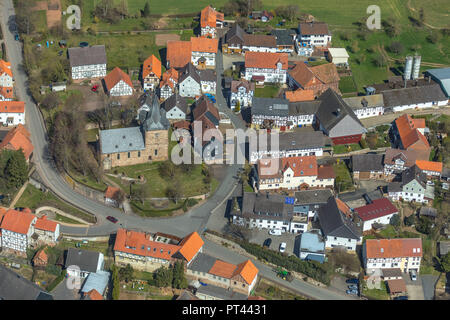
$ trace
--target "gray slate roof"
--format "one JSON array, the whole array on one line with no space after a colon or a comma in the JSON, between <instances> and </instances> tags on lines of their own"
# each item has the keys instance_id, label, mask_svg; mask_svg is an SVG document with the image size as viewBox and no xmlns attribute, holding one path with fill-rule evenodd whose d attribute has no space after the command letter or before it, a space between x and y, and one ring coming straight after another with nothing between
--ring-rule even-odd
<instances>
[{"instance_id":1,"label":"gray slate roof","mask_svg":"<svg viewBox=\"0 0 450 320\"><path fill-rule=\"evenodd\" d=\"M158 97L154 94L150 93L146 93L140 97L139 101L142 108L148 110L144 116L145 120L143 120L143 130L147 131L160 130L168 130L170 126L170 123L166 117L166 111L162 108L160 106Z\"/></svg>"},{"instance_id":2,"label":"gray slate roof","mask_svg":"<svg viewBox=\"0 0 450 320\"><path fill-rule=\"evenodd\" d=\"M324 236L330 236L346 238L359 240L359 238L361 235L361 231L352 221L348 219L339 211L335 198L331 197L328 200L326 205L320 207L318 214L320 225Z\"/></svg>"},{"instance_id":3,"label":"gray slate roof","mask_svg":"<svg viewBox=\"0 0 450 320\"><path fill-rule=\"evenodd\" d=\"M383 278L384 277L402 277L402 273L400 268L385 268L387 269L382 269Z\"/></svg>"},{"instance_id":4,"label":"gray slate roof","mask_svg":"<svg viewBox=\"0 0 450 320\"><path fill-rule=\"evenodd\" d=\"M216 72L214 70L208 69L204 69L206 70L197 70L197 73L198 71L200 77L200 81L216 82L217 80Z\"/></svg>"},{"instance_id":5,"label":"gray slate roof","mask_svg":"<svg viewBox=\"0 0 450 320\"><path fill-rule=\"evenodd\" d=\"M193 271L202 272L208 273L210 271L217 259L209 255L199 252L195 258L190 264L188 268Z\"/></svg>"},{"instance_id":6,"label":"gray slate roof","mask_svg":"<svg viewBox=\"0 0 450 320\"><path fill-rule=\"evenodd\" d=\"M177 93L172 95L167 99L163 102L162 107L163 108L168 112L175 107L177 107L181 110L186 114L187 113L188 105L185 98L184 98Z\"/></svg>"},{"instance_id":7,"label":"gray slate roof","mask_svg":"<svg viewBox=\"0 0 450 320\"><path fill-rule=\"evenodd\" d=\"M44 291L34 283L24 278L20 275L0 264L0 300L53 300L53 296L50 294Z\"/></svg>"},{"instance_id":8,"label":"gray slate roof","mask_svg":"<svg viewBox=\"0 0 450 320\"><path fill-rule=\"evenodd\" d=\"M202 82L201 81L200 75L198 71L193 65L190 61L187 65L180 70L181 75L179 78L179 83L183 82L186 78L190 76L198 83Z\"/></svg>"},{"instance_id":9,"label":"gray slate roof","mask_svg":"<svg viewBox=\"0 0 450 320\"><path fill-rule=\"evenodd\" d=\"M289 115L293 116L298 115L314 115L317 111L320 105L320 101L316 100L312 101L291 102L289 104Z\"/></svg>"},{"instance_id":10,"label":"gray slate roof","mask_svg":"<svg viewBox=\"0 0 450 320\"><path fill-rule=\"evenodd\" d=\"M101 154L108 154L122 152L136 151L145 149L145 144L143 136L140 127L132 127L128 128L122 128L106 130L100 130Z\"/></svg>"},{"instance_id":11,"label":"gray slate roof","mask_svg":"<svg viewBox=\"0 0 450 320\"><path fill-rule=\"evenodd\" d=\"M450 250L450 241L440 241L439 244L439 253L441 257L444 255L446 255Z\"/></svg>"},{"instance_id":12,"label":"gray slate roof","mask_svg":"<svg viewBox=\"0 0 450 320\"><path fill-rule=\"evenodd\" d=\"M388 193L393 192L401 192L402 190L402 183L400 182L390 182L388 185Z\"/></svg>"},{"instance_id":13,"label":"gray slate roof","mask_svg":"<svg viewBox=\"0 0 450 320\"><path fill-rule=\"evenodd\" d=\"M427 180L426 178L426 174L421 171L416 165L415 165L411 167L402 172L402 186L409 183L410 182L415 179L416 179L425 189Z\"/></svg>"},{"instance_id":14,"label":"gray slate roof","mask_svg":"<svg viewBox=\"0 0 450 320\"><path fill-rule=\"evenodd\" d=\"M68 53L71 67L102 64L107 64L107 58L105 49L105 45L94 45L96 46L84 47L74 47L68 49Z\"/></svg>"},{"instance_id":15,"label":"gray slate roof","mask_svg":"<svg viewBox=\"0 0 450 320\"><path fill-rule=\"evenodd\" d=\"M382 92L384 102L386 107L393 107L403 105L410 105L430 102L435 101L443 101L448 99L444 94L438 84L433 85L412 87L388 90Z\"/></svg>"},{"instance_id":16,"label":"gray slate roof","mask_svg":"<svg viewBox=\"0 0 450 320\"><path fill-rule=\"evenodd\" d=\"M352 167L353 171L365 172L374 171L383 171L384 166L383 163L384 159L384 155L382 154L363 154L361 155L356 155L352 156Z\"/></svg>"},{"instance_id":17,"label":"gray slate roof","mask_svg":"<svg viewBox=\"0 0 450 320\"><path fill-rule=\"evenodd\" d=\"M294 44L293 39L293 34L297 34L295 30L285 29L277 29L270 31L272 32L270 33L276 37L276 44L279 45L284 45L284 46L288 45L292 45Z\"/></svg>"},{"instance_id":18,"label":"gray slate roof","mask_svg":"<svg viewBox=\"0 0 450 320\"><path fill-rule=\"evenodd\" d=\"M234 23L230 30L226 33L225 38L225 43L230 44L241 44L241 46L244 42L245 31L236 23Z\"/></svg>"},{"instance_id":19,"label":"gray slate roof","mask_svg":"<svg viewBox=\"0 0 450 320\"><path fill-rule=\"evenodd\" d=\"M67 249L67 254L65 262L65 266L68 267L72 265L75 265L79 267L81 271L96 272L100 254L99 252L78 249L72 248Z\"/></svg>"},{"instance_id":20,"label":"gray slate roof","mask_svg":"<svg viewBox=\"0 0 450 320\"><path fill-rule=\"evenodd\" d=\"M288 117L289 113L289 102L287 99L275 98L266 98L254 97L252 102L252 106L251 111L252 115L276 116L284 117Z\"/></svg>"},{"instance_id":21,"label":"gray slate roof","mask_svg":"<svg viewBox=\"0 0 450 320\"><path fill-rule=\"evenodd\" d=\"M264 219L275 220L288 221L292 218L293 210L293 204L285 204L285 196L279 195L277 194L261 193L244 192L244 195L242 201L242 211L240 214L245 217Z\"/></svg>"},{"instance_id":22,"label":"gray slate roof","mask_svg":"<svg viewBox=\"0 0 450 320\"><path fill-rule=\"evenodd\" d=\"M237 292L220 287L213 285L209 284L206 286L201 286L197 289L196 294L203 294L215 297L222 300L246 300L248 299L247 295Z\"/></svg>"},{"instance_id":23,"label":"gray slate roof","mask_svg":"<svg viewBox=\"0 0 450 320\"><path fill-rule=\"evenodd\" d=\"M295 192L294 197L295 195L295 204L298 205L304 205L321 204L325 204L327 203L329 198L333 196L331 190L327 189L322 190L318 189L319 190L309 190L299 191Z\"/></svg>"},{"instance_id":24,"label":"gray slate roof","mask_svg":"<svg viewBox=\"0 0 450 320\"><path fill-rule=\"evenodd\" d=\"M290 150L297 150L311 148L321 148L330 143L329 138L320 131L307 131L303 132L295 132L279 133L279 150L285 151ZM271 139L270 135L267 135L267 150L271 150Z\"/></svg>"}]
</instances>

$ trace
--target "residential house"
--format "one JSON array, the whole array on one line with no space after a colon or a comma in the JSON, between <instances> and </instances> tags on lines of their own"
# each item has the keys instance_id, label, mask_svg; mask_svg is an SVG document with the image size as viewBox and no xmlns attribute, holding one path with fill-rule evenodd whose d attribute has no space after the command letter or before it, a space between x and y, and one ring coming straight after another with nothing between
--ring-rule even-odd
<instances>
[{"instance_id":1,"label":"residential house","mask_svg":"<svg viewBox=\"0 0 450 320\"><path fill-rule=\"evenodd\" d=\"M133 94L133 85L129 76L129 75L123 72L120 68L116 67L104 78L105 87L108 95L113 96L129 96Z\"/></svg>"},{"instance_id":2,"label":"residential house","mask_svg":"<svg viewBox=\"0 0 450 320\"><path fill-rule=\"evenodd\" d=\"M293 124L288 127L289 107L289 101L285 99L277 98L264 98L254 97L252 102L251 115L251 122L254 127L264 129L272 129L279 128L282 132L290 128Z\"/></svg>"},{"instance_id":3,"label":"residential house","mask_svg":"<svg viewBox=\"0 0 450 320\"><path fill-rule=\"evenodd\" d=\"M401 279L389 280L386 281L387 288L391 296L394 295L403 295L407 293L406 283L404 279L402 277Z\"/></svg>"},{"instance_id":4,"label":"residential house","mask_svg":"<svg viewBox=\"0 0 450 320\"><path fill-rule=\"evenodd\" d=\"M448 104L448 99L443 92L438 84L424 86L410 87L382 91L385 107L396 112L400 112L409 109L420 109L427 108L444 106Z\"/></svg>"},{"instance_id":5,"label":"residential house","mask_svg":"<svg viewBox=\"0 0 450 320\"><path fill-rule=\"evenodd\" d=\"M0 101L0 125L7 126L16 126L20 124L23 125L25 124L25 103L22 101L14 101L10 100L8 101Z\"/></svg>"},{"instance_id":6,"label":"residential house","mask_svg":"<svg viewBox=\"0 0 450 320\"><path fill-rule=\"evenodd\" d=\"M326 258L325 255L325 244L324 240L321 235L316 232L310 231L312 232L306 232L302 233L300 237L299 258L303 260L310 261L316 261L320 263L324 263Z\"/></svg>"},{"instance_id":7,"label":"residential house","mask_svg":"<svg viewBox=\"0 0 450 320\"><path fill-rule=\"evenodd\" d=\"M65 265L68 275L72 277L77 277L83 279L87 277L92 273L96 273L103 270L104 264L104 257L103 253L98 252L89 250L85 250L74 248L70 248L66 251L65 260Z\"/></svg>"},{"instance_id":8,"label":"residential house","mask_svg":"<svg viewBox=\"0 0 450 320\"><path fill-rule=\"evenodd\" d=\"M202 252L203 241L197 232L190 233L182 239L171 235L159 234L160 233L153 234L128 230L120 228L117 232L114 248L114 253L115 263L121 266L131 265L134 269L152 272L162 266L168 266L178 261L185 262L188 268L198 254Z\"/></svg>"},{"instance_id":9,"label":"residential house","mask_svg":"<svg viewBox=\"0 0 450 320\"><path fill-rule=\"evenodd\" d=\"M297 34L298 33L294 30L279 29L275 29L271 31L271 33L276 39L276 52L285 52L291 54L295 51L295 44L294 44Z\"/></svg>"},{"instance_id":10,"label":"residential house","mask_svg":"<svg viewBox=\"0 0 450 320\"><path fill-rule=\"evenodd\" d=\"M345 48L328 48L328 60L334 64L338 66L348 66L348 60L349 56Z\"/></svg>"},{"instance_id":11,"label":"residential house","mask_svg":"<svg viewBox=\"0 0 450 320\"><path fill-rule=\"evenodd\" d=\"M38 218L29 211L21 212L10 209L4 215L0 226L2 238L2 249L14 252L15 253L24 255L33 242L34 226Z\"/></svg>"},{"instance_id":12,"label":"residential house","mask_svg":"<svg viewBox=\"0 0 450 320\"><path fill-rule=\"evenodd\" d=\"M299 23L298 28L298 33L296 45L297 51L301 46L310 47L328 47L331 43L332 37L327 24L322 22L306 22L304 23Z\"/></svg>"},{"instance_id":13,"label":"residential house","mask_svg":"<svg viewBox=\"0 0 450 320\"><path fill-rule=\"evenodd\" d=\"M13 76L11 68L11 62L7 62L1 59L0 60L0 87L3 87L12 88L14 83Z\"/></svg>"},{"instance_id":14,"label":"residential house","mask_svg":"<svg viewBox=\"0 0 450 320\"><path fill-rule=\"evenodd\" d=\"M403 279L401 269L399 268L385 268L387 269L382 269L382 276L384 281L392 280Z\"/></svg>"},{"instance_id":15,"label":"residential house","mask_svg":"<svg viewBox=\"0 0 450 320\"><path fill-rule=\"evenodd\" d=\"M179 82L178 86L179 90L179 95L183 97L187 97L196 98L202 94L208 93L215 95L216 91L216 80L217 80L215 72L212 70L198 70L189 62L184 68L180 70Z\"/></svg>"},{"instance_id":16,"label":"residential house","mask_svg":"<svg viewBox=\"0 0 450 320\"><path fill-rule=\"evenodd\" d=\"M320 207L318 213L318 217L322 233L325 240L325 248L334 248L339 247L351 251L355 251L356 245L362 243L362 237L361 228L354 223L351 218L346 216L339 208L334 197L330 197L328 200L326 205Z\"/></svg>"},{"instance_id":17,"label":"residential house","mask_svg":"<svg viewBox=\"0 0 450 320\"><path fill-rule=\"evenodd\" d=\"M99 142L100 162L106 170L119 166L130 165L152 161L162 161L168 159L168 132L170 124L166 117L166 113L164 109L160 108L159 101L156 95L147 93L140 97L139 102L141 106L138 111L138 119L140 123L140 127L134 127L104 130L101 130L99 134Z\"/></svg>"},{"instance_id":18,"label":"residential house","mask_svg":"<svg viewBox=\"0 0 450 320\"><path fill-rule=\"evenodd\" d=\"M234 23L230 29L228 30L223 39L222 44L222 52L226 54L242 53L242 49L244 42L246 33L245 32L237 23Z\"/></svg>"},{"instance_id":19,"label":"residential house","mask_svg":"<svg viewBox=\"0 0 450 320\"><path fill-rule=\"evenodd\" d=\"M298 127L309 126L313 124L315 120L315 115L321 103L319 100L311 99L315 101L302 101L294 102L290 101L289 106L289 115L288 122L292 123L293 126ZM304 92L309 91L307 90L303 90ZM294 93L298 92L298 90L295 92Z\"/></svg>"},{"instance_id":20,"label":"residential house","mask_svg":"<svg viewBox=\"0 0 450 320\"><path fill-rule=\"evenodd\" d=\"M178 71L177 71L173 68L171 68L168 70L163 74L161 82L159 84L159 91L160 99L163 101L170 97L170 96L176 92L176 87L178 83L179 75Z\"/></svg>"},{"instance_id":21,"label":"residential house","mask_svg":"<svg viewBox=\"0 0 450 320\"><path fill-rule=\"evenodd\" d=\"M105 204L117 207L120 205L119 201L118 201L120 197L120 192L121 192L120 188L109 186L108 186L104 194L104 198Z\"/></svg>"},{"instance_id":22,"label":"residential house","mask_svg":"<svg viewBox=\"0 0 450 320\"><path fill-rule=\"evenodd\" d=\"M426 137L424 136L425 124L425 119L412 119L409 115L405 114L396 119L391 129L394 139L394 143L399 149L410 150L416 152L416 159L428 160L431 149Z\"/></svg>"},{"instance_id":23,"label":"residential house","mask_svg":"<svg viewBox=\"0 0 450 320\"><path fill-rule=\"evenodd\" d=\"M249 297L245 294L231 290L226 289L222 287L217 286L210 284L206 286L201 285L195 292L195 297L194 295L195 300L246 300L251 297ZM188 300L194 300L193 298Z\"/></svg>"},{"instance_id":24,"label":"residential house","mask_svg":"<svg viewBox=\"0 0 450 320\"><path fill-rule=\"evenodd\" d=\"M362 134L368 132L361 123L352 110L335 91L329 88L317 99L321 102L315 116L315 123L313 124L316 130L320 130L330 137L334 145L344 144L357 143L361 140Z\"/></svg>"},{"instance_id":25,"label":"residential house","mask_svg":"<svg viewBox=\"0 0 450 320\"><path fill-rule=\"evenodd\" d=\"M434 179L432 178L437 178L439 179L442 173L443 168L443 164L442 162L438 162L423 160L416 160L415 164L421 171L427 175L427 178Z\"/></svg>"},{"instance_id":26,"label":"residential house","mask_svg":"<svg viewBox=\"0 0 450 320\"><path fill-rule=\"evenodd\" d=\"M416 162L416 160L419 155L413 150L407 150L388 148L385 153L384 160L384 174L388 180L392 180L395 176L397 174L402 172L408 168L412 167Z\"/></svg>"},{"instance_id":27,"label":"residential house","mask_svg":"<svg viewBox=\"0 0 450 320\"><path fill-rule=\"evenodd\" d=\"M334 171L333 166L329 165L319 165L318 168L318 173L317 177L316 182L317 187L322 188L329 188L333 189L336 176L336 175Z\"/></svg>"},{"instance_id":28,"label":"residential house","mask_svg":"<svg viewBox=\"0 0 450 320\"><path fill-rule=\"evenodd\" d=\"M388 198L380 198L372 201L368 204L360 207L354 208L354 212L359 216L363 223L363 232L366 231L371 230L374 223L386 225L390 223L391 218L396 214L398 214L398 210L391 202Z\"/></svg>"},{"instance_id":29,"label":"residential house","mask_svg":"<svg viewBox=\"0 0 450 320\"><path fill-rule=\"evenodd\" d=\"M28 130L20 123L18 126L10 130L3 139L0 144L0 150L22 150L24 154L26 160L29 161L32 155L34 148L31 142L30 138L30 134Z\"/></svg>"},{"instance_id":30,"label":"residential house","mask_svg":"<svg viewBox=\"0 0 450 320\"><path fill-rule=\"evenodd\" d=\"M384 180L384 169L383 162L384 154L362 154L360 155L354 155L351 157L353 177L354 180Z\"/></svg>"},{"instance_id":31,"label":"residential house","mask_svg":"<svg viewBox=\"0 0 450 320\"><path fill-rule=\"evenodd\" d=\"M402 172L401 178L401 182L393 182L389 183L388 187L388 191L389 197L396 201L403 199L405 201L412 202L427 203L434 199L434 187L427 184L426 174L421 171L415 164L414 166Z\"/></svg>"},{"instance_id":32,"label":"residential house","mask_svg":"<svg viewBox=\"0 0 450 320\"><path fill-rule=\"evenodd\" d=\"M201 10L200 19L201 35L202 37L217 38L217 28L223 28L224 14L215 10L215 9L210 6L208 6Z\"/></svg>"},{"instance_id":33,"label":"residential house","mask_svg":"<svg viewBox=\"0 0 450 320\"><path fill-rule=\"evenodd\" d=\"M55 245L58 240L60 236L60 224L53 221L47 219L47 215L37 219L34 225L34 234L35 242L44 244Z\"/></svg>"},{"instance_id":34,"label":"residential house","mask_svg":"<svg viewBox=\"0 0 450 320\"><path fill-rule=\"evenodd\" d=\"M276 37L273 35L249 34L244 33L244 41L242 47L242 53L253 52L263 52L267 53L268 52L273 53L277 52L277 46Z\"/></svg>"},{"instance_id":35,"label":"residential house","mask_svg":"<svg viewBox=\"0 0 450 320\"><path fill-rule=\"evenodd\" d=\"M13 101L14 95L13 91L13 87L0 87L0 102L3 101Z\"/></svg>"},{"instance_id":36,"label":"residential house","mask_svg":"<svg viewBox=\"0 0 450 320\"><path fill-rule=\"evenodd\" d=\"M382 94L372 94L374 95L361 96L346 98L343 99L348 106L352 109L356 116L360 119L379 116L384 114L384 103Z\"/></svg>"},{"instance_id":37,"label":"residential house","mask_svg":"<svg viewBox=\"0 0 450 320\"><path fill-rule=\"evenodd\" d=\"M0 300L53 300L53 296L50 294L44 291L37 285L33 282L26 279L21 275L16 273L7 267L0 264Z\"/></svg>"},{"instance_id":38,"label":"residential house","mask_svg":"<svg viewBox=\"0 0 450 320\"><path fill-rule=\"evenodd\" d=\"M303 190L294 192L295 202L295 206L301 207L305 207L307 211L308 215L308 221L316 220L319 208L327 204L329 198L333 196L332 190L328 189L316 189L312 190Z\"/></svg>"},{"instance_id":39,"label":"residential house","mask_svg":"<svg viewBox=\"0 0 450 320\"><path fill-rule=\"evenodd\" d=\"M303 132L294 132L280 133L277 147L272 147L272 138L268 134L265 148L262 147L261 143L265 143L260 139L258 148L254 150L250 148L250 162L255 163L258 159L269 158L278 158L302 156L323 156L323 148L330 143L328 138L320 131L307 131Z\"/></svg>"},{"instance_id":40,"label":"residential house","mask_svg":"<svg viewBox=\"0 0 450 320\"><path fill-rule=\"evenodd\" d=\"M98 270L100 271L89 273L81 289L81 293L85 296L89 296L90 300L103 300L103 296L105 293L109 283L110 279L110 273L107 271Z\"/></svg>"},{"instance_id":41,"label":"residential house","mask_svg":"<svg viewBox=\"0 0 450 320\"><path fill-rule=\"evenodd\" d=\"M199 253L188 267L186 273L188 278L191 278L198 281L227 289L244 294L248 296L256 285L259 271L250 260L248 260L237 265L226 262L203 253Z\"/></svg>"},{"instance_id":42,"label":"residential house","mask_svg":"<svg viewBox=\"0 0 450 320\"><path fill-rule=\"evenodd\" d=\"M46 267L48 262L48 257L44 249L40 249L35 255L33 259L33 266L36 267Z\"/></svg>"},{"instance_id":43,"label":"residential house","mask_svg":"<svg viewBox=\"0 0 450 320\"><path fill-rule=\"evenodd\" d=\"M185 120L188 113L188 106L187 102L185 98L184 98L177 93L172 95L161 104L162 108L164 108L166 112L166 116L168 120Z\"/></svg>"},{"instance_id":44,"label":"residential house","mask_svg":"<svg viewBox=\"0 0 450 320\"><path fill-rule=\"evenodd\" d=\"M106 53L104 45L94 45L96 46L82 47L74 47L68 49L68 54L70 62L71 72L72 79L76 80L96 78L101 78L106 76L106 68L107 60Z\"/></svg>"},{"instance_id":45,"label":"residential house","mask_svg":"<svg viewBox=\"0 0 450 320\"><path fill-rule=\"evenodd\" d=\"M211 68L211 69L215 68L216 56L218 48L218 39L213 39L198 37L191 37L191 63L195 66L200 69Z\"/></svg>"},{"instance_id":46,"label":"residential house","mask_svg":"<svg viewBox=\"0 0 450 320\"><path fill-rule=\"evenodd\" d=\"M420 265L423 253L422 248L422 238L399 238L397 239L367 239L363 245L363 258L364 266L368 275L375 273L378 270L397 268L406 273L412 270L416 270L418 272L420 269Z\"/></svg>"},{"instance_id":47,"label":"residential house","mask_svg":"<svg viewBox=\"0 0 450 320\"><path fill-rule=\"evenodd\" d=\"M251 107L255 89L255 84L246 80L233 80L231 83L230 98L229 102L231 108L233 111L238 103L241 108L246 107Z\"/></svg>"},{"instance_id":48,"label":"residential house","mask_svg":"<svg viewBox=\"0 0 450 320\"><path fill-rule=\"evenodd\" d=\"M216 87L217 79L216 72L212 70L208 69L204 70L198 70L200 77L201 93L204 94L208 94L215 95L216 93Z\"/></svg>"},{"instance_id":49,"label":"residential house","mask_svg":"<svg viewBox=\"0 0 450 320\"><path fill-rule=\"evenodd\" d=\"M331 63L323 64L311 67L310 67L304 62L297 62L292 69L289 70L287 77L289 87L293 90L301 89L306 90L313 90L315 97L319 96L329 88L340 94L339 85L340 78L335 65Z\"/></svg>"},{"instance_id":50,"label":"residential house","mask_svg":"<svg viewBox=\"0 0 450 320\"><path fill-rule=\"evenodd\" d=\"M166 68L169 69L171 68L178 69L185 67L191 60L192 51L191 48L191 41L178 41L170 40L167 41L166 64Z\"/></svg>"},{"instance_id":51,"label":"residential house","mask_svg":"<svg viewBox=\"0 0 450 320\"><path fill-rule=\"evenodd\" d=\"M259 20L263 22L267 22L273 19L273 14L266 10L261 10L263 11L252 11L250 15L250 18L255 20Z\"/></svg>"},{"instance_id":52,"label":"residential house","mask_svg":"<svg viewBox=\"0 0 450 320\"><path fill-rule=\"evenodd\" d=\"M146 59L143 64L142 75L142 85L145 90L155 90L158 86L160 82L161 74L162 71L161 66L161 61L154 55L152 55Z\"/></svg>"},{"instance_id":53,"label":"residential house","mask_svg":"<svg viewBox=\"0 0 450 320\"><path fill-rule=\"evenodd\" d=\"M448 99L450 96L450 68L435 68L437 69L432 69L426 70L425 75L429 77L433 80L439 84L442 90Z\"/></svg>"},{"instance_id":54,"label":"residential house","mask_svg":"<svg viewBox=\"0 0 450 320\"><path fill-rule=\"evenodd\" d=\"M314 90L308 90L298 89L294 91L285 91L285 99L289 100L291 102L296 102L311 101L315 99Z\"/></svg>"},{"instance_id":55,"label":"residential house","mask_svg":"<svg viewBox=\"0 0 450 320\"><path fill-rule=\"evenodd\" d=\"M279 83L283 84L286 83L286 77L288 66L288 54L284 53L255 52L254 52L247 52L245 55L245 69L244 78L249 81L251 80L260 83Z\"/></svg>"}]
</instances>

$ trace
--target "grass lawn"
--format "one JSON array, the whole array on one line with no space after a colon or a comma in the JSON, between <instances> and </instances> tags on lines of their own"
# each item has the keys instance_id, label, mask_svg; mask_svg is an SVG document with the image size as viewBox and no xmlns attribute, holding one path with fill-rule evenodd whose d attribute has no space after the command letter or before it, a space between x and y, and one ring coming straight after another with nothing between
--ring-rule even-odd
<instances>
[{"instance_id":1,"label":"grass lawn","mask_svg":"<svg viewBox=\"0 0 450 320\"><path fill-rule=\"evenodd\" d=\"M16 207L27 207L33 210L43 206L49 206L54 207L63 211L67 213L82 219L85 221L93 223L95 222L95 217L76 208L64 202L51 193L49 192L45 193L40 190L29 184L26 188L24 192L21 197L16 204Z\"/></svg>"},{"instance_id":2,"label":"grass lawn","mask_svg":"<svg viewBox=\"0 0 450 320\"><path fill-rule=\"evenodd\" d=\"M81 246L80 249L85 250L100 252L107 256L108 252L108 241L90 241L89 240L87 244L84 243L83 244L81 240L72 240L64 239L64 238L58 243L57 248L65 250L69 248L76 248L76 244L80 242Z\"/></svg>"},{"instance_id":3,"label":"grass lawn","mask_svg":"<svg viewBox=\"0 0 450 320\"><path fill-rule=\"evenodd\" d=\"M342 94L348 93L352 93L357 92L357 89L354 83L353 78L352 76L348 76L340 78L339 85L339 90L340 90Z\"/></svg>"},{"instance_id":4,"label":"grass lawn","mask_svg":"<svg viewBox=\"0 0 450 320\"><path fill-rule=\"evenodd\" d=\"M360 144L351 144L347 145L334 145L333 148L333 153L339 154L346 153L353 151L361 150L361 148Z\"/></svg>"},{"instance_id":5,"label":"grass lawn","mask_svg":"<svg viewBox=\"0 0 450 320\"><path fill-rule=\"evenodd\" d=\"M269 98L273 98L278 97L279 87L275 85L266 85L262 88L258 88L260 87L255 88L255 97Z\"/></svg>"},{"instance_id":6,"label":"grass lawn","mask_svg":"<svg viewBox=\"0 0 450 320\"><path fill-rule=\"evenodd\" d=\"M56 214L55 220L61 222L63 222L73 224L82 224L82 223L76 220L63 216L59 214Z\"/></svg>"},{"instance_id":7,"label":"grass lawn","mask_svg":"<svg viewBox=\"0 0 450 320\"><path fill-rule=\"evenodd\" d=\"M390 296L387 290L387 287L384 281L380 281L380 289L368 289L366 284L364 284L362 292L363 296L364 295L371 300L390 300Z\"/></svg>"},{"instance_id":8,"label":"grass lawn","mask_svg":"<svg viewBox=\"0 0 450 320\"><path fill-rule=\"evenodd\" d=\"M333 167L336 177L335 182L337 187L340 192L351 190L354 190L354 188L352 180L349 170L344 161L339 161L339 163L334 164Z\"/></svg>"},{"instance_id":9,"label":"grass lawn","mask_svg":"<svg viewBox=\"0 0 450 320\"><path fill-rule=\"evenodd\" d=\"M81 175L75 172L69 172L70 177L74 180L79 183L87 186L98 191L103 192L106 190L107 186L103 181L98 182L95 178L91 177L90 175L86 176Z\"/></svg>"},{"instance_id":10,"label":"grass lawn","mask_svg":"<svg viewBox=\"0 0 450 320\"><path fill-rule=\"evenodd\" d=\"M264 279L261 279L258 285L254 291L254 296L260 296L268 300L306 300L305 298L294 293L290 291L283 289L269 281Z\"/></svg>"}]
</instances>

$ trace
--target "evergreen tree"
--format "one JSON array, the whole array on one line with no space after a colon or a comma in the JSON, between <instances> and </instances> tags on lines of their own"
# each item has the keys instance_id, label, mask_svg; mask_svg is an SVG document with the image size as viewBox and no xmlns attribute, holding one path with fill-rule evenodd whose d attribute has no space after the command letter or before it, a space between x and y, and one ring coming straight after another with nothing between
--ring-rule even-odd
<instances>
[{"instance_id":1,"label":"evergreen tree","mask_svg":"<svg viewBox=\"0 0 450 320\"><path fill-rule=\"evenodd\" d=\"M173 274L172 269L169 269L165 267L161 267L155 271L155 276L154 274L155 280L155 285L158 287L167 287L171 286L173 278Z\"/></svg>"},{"instance_id":2,"label":"evergreen tree","mask_svg":"<svg viewBox=\"0 0 450 320\"><path fill-rule=\"evenodd\" d=\"M147 1L144 7L142 14L145 17L149 17L150 13L150 9L149 2Z\"/></svg>"},{"instance_id":3,"label":"evergreen tree","mask_svg":"<svg viewBox=\"0 0 450 320\"><path fill-rule=\"evenodd\" d=\"M125 268L121 268L119 271L120 280L123 280L128 283L130 281L133 279L133 275L134 271L131 265L129 264L127 264Z\"/></svg>"},{"instance_id":4,"label":"evergreen tree","mask_svg":"<svg viewBox=\"0 0 450 320\"><path fill-rule=\"evenodd\" d=\"M6 164L5 171L5 176L7 180L8 187L17 189L21 187L26 181L28 177L28 166L24 155L22 149L18 150L20 151L12 152L10 157Z\"/></svg>"},{"instance_id":5,"label":"evergreen tree","mask_svg":"<svg viewBox=\"0 0 450 320\"><path fill-rule=\"evenodd\" d=\"M112 280L113 284L112 297L113 300L117 300L119 299L120 291L120 283L118 273L118 268L114 265L113 264L111 268L112 274Z\"/></svg>"},{"instance_id":6,"label":"evergreen tree","mask_svg":"<svg viewBox=\"0 0 450 320\"><path fill-rule=\"evenodd\" d=\"M188 284L184 272L184 263L182 262L176 262L173 267L173 277L172 286L173 288L182 289L186 288Z\"/></svg>"}]
</instances>

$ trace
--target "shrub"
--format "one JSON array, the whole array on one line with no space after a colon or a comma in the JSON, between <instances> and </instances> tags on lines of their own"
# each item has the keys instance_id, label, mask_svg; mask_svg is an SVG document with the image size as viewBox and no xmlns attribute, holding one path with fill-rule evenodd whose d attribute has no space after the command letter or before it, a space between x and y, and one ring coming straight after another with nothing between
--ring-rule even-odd
<instances>
[{"instance_id":1,"label":"shrub","mask_svg":"<svg viewBox=\"0 0 450 320\"><path fill-rule=\"evenodd\" d=\"M49 292L51 292L60 282L64 280L66 274L66 270L62 270L59 276L52 282L47 286L46 290Z\"/></svg>"}]
</instances>

